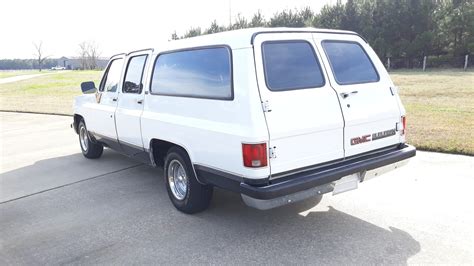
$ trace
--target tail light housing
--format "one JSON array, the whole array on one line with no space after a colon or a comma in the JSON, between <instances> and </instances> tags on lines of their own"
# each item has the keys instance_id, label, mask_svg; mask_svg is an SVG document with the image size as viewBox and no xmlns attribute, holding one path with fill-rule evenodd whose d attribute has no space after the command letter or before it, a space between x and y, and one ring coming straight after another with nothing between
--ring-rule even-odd
<instances>
[{"instance_id":1,"label":"tail light housing","mask_svg":"<svg viewBox=\"0 0 474 266\"><path fill-rule=\"evenodd\" d=\"M402 126L403 127L401 132L403 136L404 135L406 134L406 116L402 116L401 118Z\"/></svg>"},{"instance_id":2,"label":"tail light housing","mask_svg":"<svg viewBox=\"0 0 474 266\"><path fill-rule=\"evenodd\" d=\"M242 149L244 166L246 167L255 168L264 167L268 165L267 152L267 147L266 143L259 143L257 144L242 144Z\"/></svg>"}]
</instances>

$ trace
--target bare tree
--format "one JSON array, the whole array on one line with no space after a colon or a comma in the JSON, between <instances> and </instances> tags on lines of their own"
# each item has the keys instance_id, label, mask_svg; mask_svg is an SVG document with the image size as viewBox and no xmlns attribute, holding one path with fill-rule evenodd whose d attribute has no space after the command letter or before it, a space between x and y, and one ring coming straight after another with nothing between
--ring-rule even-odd
<instances>
[{"instance_id":1,"label":"bare tree","mask_svg":"<svg viewBox=\"0 0 474 266\"><path fill-rule=\"evenodd\" d=\"M38 63L39 70L41 73L42 69L42 65L44 61L44 60L48 58L48 56L44 56L44 53L42 45L43 43L44 42L40 41L37 43L34 42L33 44L35 48L35 54L34 54L37 59Z\"/></svg>"},{"instance_id":2,"label":"bare tree","mask_svg":"<svg viewBox=\"0 0 474 266\"><path fill-rule=\"evenodd\" d=\"M79 57L81 65L81 69L85 70L88 66L87 64L88 58L88 46L87 42L83 42L79 44Z\"/></svg>"},{"instance_id":3,"label":"bare tree","mask_svg":"<svg viewBox=\"0 0 474 266\"><path fill-rule=\"evenodd\" d=\"M100 55L99 49L97 44L94 42L89 42L88 49L88 53L89 69L97 69L98 65L97 62Z\"/></svg>"},{"instance_id":4,"label":"bare tree","mask_svg":"<svg viewBox=\"0 0 474 266\"><path fill-rule=\"evenodd\" d=\"M97 62L100 55L99 49L97 44L94 42L85 42L85 41L79 44L79 56L81 64L81 67L83 70L88 69L96 69L98 66Z\"/></svg>"}]
</instances>

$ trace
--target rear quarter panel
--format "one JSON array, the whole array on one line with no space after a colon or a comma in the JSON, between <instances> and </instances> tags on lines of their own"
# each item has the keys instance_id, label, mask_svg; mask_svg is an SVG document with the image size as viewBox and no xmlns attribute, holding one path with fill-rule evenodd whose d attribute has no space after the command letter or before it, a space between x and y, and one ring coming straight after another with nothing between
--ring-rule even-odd
<instances>
[{"instance_id":1,"label":"rear quarter panel","mask_svg":"<svg viewBox=\"0 0 474 266\"><path fill-rule=\"evenodd\" d=\"M144 111L142 117L142 133L145 146L149 149L150 141L155 138L171 142L181 146L187 150L193 164L198 164L248 178L261 178L268 177L270 173L269 166L257 170L244 167L242 155L242 143L251 143L268 141L268 134L255 78L253 52L251 48L232 50L233 66L233 80L234 100L222 100L156 95L148 93L145 99ZM151 78L152 67L148 76ZM150 91L149 84L146 89ZM155 54L153 61L157 58Z\"/></svg>"}]
</instances>

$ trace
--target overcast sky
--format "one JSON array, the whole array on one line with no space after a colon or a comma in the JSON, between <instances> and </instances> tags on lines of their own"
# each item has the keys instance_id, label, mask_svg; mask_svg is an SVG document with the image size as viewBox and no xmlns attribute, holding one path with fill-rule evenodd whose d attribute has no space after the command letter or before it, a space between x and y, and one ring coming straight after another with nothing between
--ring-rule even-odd
<instances>
[{"instance_id":1,"label":"overcast sky","mask_svg":"<svg viewBox=\"0 0 474 266\"><path fill-rule=\"evenodd\" d=\"M143 48L153 47L160 43L169 39L175 29L180 36L189 28L199 26L204 29L215 19L221 24L229 24L229 3L234 19L238 13L249 19L251 15L260 10L267 19L278 11L309 6L317 12L325 3L335 3L336 0L225 0L201 0L193 1L173 0L163 1L131 0L124 1L94 0L1 0L0 9L0 58L32 58L34 53L33 42L42 40L45 52L52 57L69 56L76 56L78 52L78 43L85 41L94 41L99 45L102 56L109 56L113 54Z\"/></svg>"}]
</instances>

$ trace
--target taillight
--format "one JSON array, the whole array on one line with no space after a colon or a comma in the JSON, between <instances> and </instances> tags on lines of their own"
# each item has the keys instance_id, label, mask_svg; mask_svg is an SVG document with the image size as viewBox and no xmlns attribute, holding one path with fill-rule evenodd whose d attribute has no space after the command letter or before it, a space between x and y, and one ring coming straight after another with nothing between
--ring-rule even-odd
<instances>
[{"instance_id":1,"label":"taillight","mask_svg":"<svg viewBox=\"0 0 474 266\"><path fill-rule=\"evenodd\" d=\"M258 144L242 144L242 148L244 165L245 167L249 167L254 168L263 167L267 166L267 147L266 143L260 143Z\"/></svg>"},{"instance_id":2,"label":"taillight","mask_svg":"<svg viewBox=\"0 0 474 266\"><path fill-rule=\"evenodd\" d=\"M406 133L407 128L406 127L406 116L402 116L401 119L401 120L403 127L402 131L402 135L405 135Z\"/></svg>"}]
</instances>

